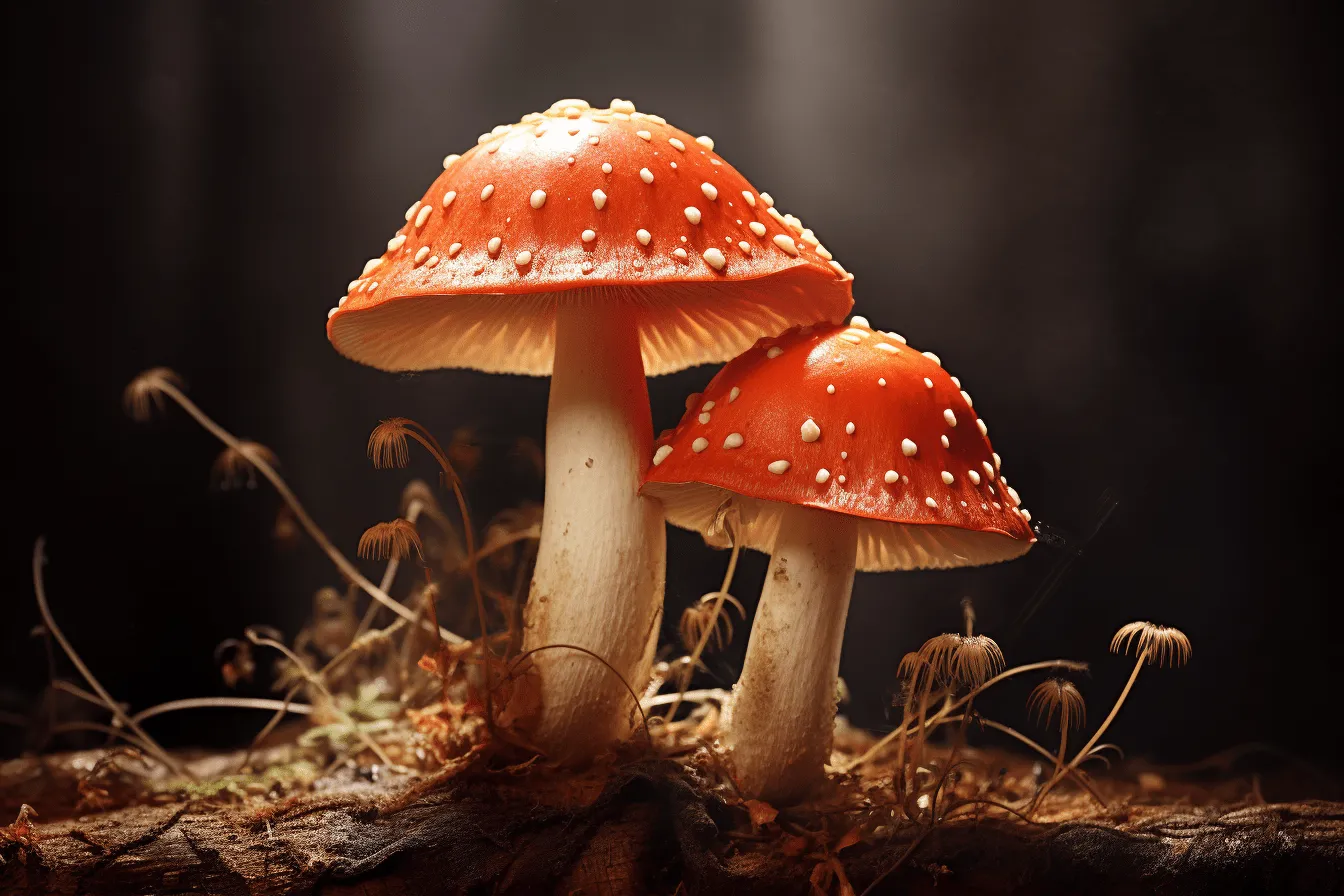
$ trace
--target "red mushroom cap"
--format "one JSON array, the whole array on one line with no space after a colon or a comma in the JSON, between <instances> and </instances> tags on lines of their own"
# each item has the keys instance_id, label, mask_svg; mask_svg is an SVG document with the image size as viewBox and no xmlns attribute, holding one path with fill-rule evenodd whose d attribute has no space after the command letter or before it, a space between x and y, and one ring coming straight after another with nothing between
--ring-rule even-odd
<instances>
[{"instance_id":1,"label":"red mushroom cap","mask_svg":"<svg viewBox=\"0 0 1344 896\"><path fill-rule=\"evenodd\" d=\"M712 139L694 137L618 99L607 109L593 109L581 100L561 100L545 113L531 113L516 125L496 127L463 155L445 158L445 169L426 194L407 210L407 221L380 258L372 259L329 318L328 337L339 352L357 361L390 370L472 367L492 372L548 374L553 360L553 318L556 302L628 302L636 305L646 374L657 374L732 357L761 335L777 333L794 324L841 320L852 305L850 276L797 218L780 214L772 202L715 153Z\"/></svg>"},{"instance_id":2,"label":"red mushroom cap","mask_svg":"<svg viewBox=\"0 0 1344 896\"><path fill-rule=\"evenodd\" d=\"M782 505L805 505L861 518L857 568L871 570L969 566L1010 559L1026 552L1035 540L1017 494L1000 475L1000 463L967 394L932 355L910 348L900 336L871 330L864 318L854 317L850 325L795 328L777 338L766 339L722 368L675 428L659 437L641 492L662 500L671 523L701 532L711 544L728 545L720 513L729 499L740 509L739 536L745 546L772 551Z\"/></svg>"}]
</instances>

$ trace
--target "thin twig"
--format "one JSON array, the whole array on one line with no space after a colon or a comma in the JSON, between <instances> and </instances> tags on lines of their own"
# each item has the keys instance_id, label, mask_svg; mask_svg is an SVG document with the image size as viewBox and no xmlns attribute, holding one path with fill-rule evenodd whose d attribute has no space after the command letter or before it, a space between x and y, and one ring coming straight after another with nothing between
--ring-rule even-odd
<instances>
[{"instance_id":1,"label":"thin twig","mask_svg":"<svg viewBox=\"0 0 1344 896\"><path fill-rule=\"evenodd\" d=\"M127 715L85 665L57 625L49 609L45 591L43 576L45 537L39 537L34 545L32 568L35 594L39 609L47 628L75 667L117 720L123 724L144 742L142 749L156 758L174 773L191 777L190 773Z\"/></svg>"},{"instance_id":2,"label":"thin twig","mask_svg":"<svg viewBox=\"0 0 1344 896\"><path fill-rule=\"evenodd\" d=\"M689 658L685 674L680 683L677 695L670 708L663 716L664 720L671 721L674 717L682 702L694 670L717 625L718 618L729 595L729 589L733 578L740 553L740 544L735 537L727 568L710 615L710 619Z\"/></svg>"},{"instance_id":3,"label":"thin twig","mask_svg":"<svg viewBox=\"0 0 1344 896\"><path fill-rule=\"evenodd\" d=\"M190 698L170 701L153 706L139 712L132 716L132 720L139 722L158 715L183 710L205 708L231 708L276 710L301 715L310 715L313 711L313 706L272 699L237 697L207 697L205 698Z\"/></svg>"}]
</instances>

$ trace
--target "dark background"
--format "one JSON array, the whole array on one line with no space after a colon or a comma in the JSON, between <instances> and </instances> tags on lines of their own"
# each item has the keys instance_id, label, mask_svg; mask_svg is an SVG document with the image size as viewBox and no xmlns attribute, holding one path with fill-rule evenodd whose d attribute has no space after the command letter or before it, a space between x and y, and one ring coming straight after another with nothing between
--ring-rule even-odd
<instances>
[{"instance_id":1,"label":"dark background","mask_svg":"<svg viewBox=\"0 0 1344 896\"><path fill-rule=\"evenodd\" d=\"M859 576L842 664L856 721L880 728L899 656L959 622L958 599L973 596L983 631L1000 638L1012 662L1068 655L1094 663L1083 689L1100 717L1131 665L1105 650L1113 630L1134 618L1180 626L1195 643L1189 667L1147 671L1108 739L1163 760L1191 760L1235 744L1264 740L1327 764L1337 751L1321 729L1338 688L1339 591L1333 573L1340 459L1334 448L1326 226L1337 158L1325 64L1330 38L1322 6L1209 2L869 2L633 3L205 3L163 1L79 6L30 4L6 11L6 408L8 419L0 632L0 710L26 713L46 676L28 570L33 539L49 536L49 591L58 620L111 692L139 707L170 698L225 693L210 655L215 643L261 621L295 634L309 611L311 592L339 579L310 543L282 553L270 539L274 493L210 491L208 471L219 446L176 410L145 426L123 416L119 393L141 368L171 365L223 425L274 448L291 483L336 542L351 553L364 526L394 516L404 475L370 469L363 442L378 418L408 414L443 435L473 423L492 458L517 435L543 435L546 381L453 371L398 378L339 359L324 339L324 313L440 169L441 156L471 146L479 132L565 97L626 97L693 133L710 133L731 163L807 221L855 275L856 311L938 353L974 394L1013 481L1038 519L1085 540L1104 492L1120 503L1047 602L1023 624L1023 611L1066 554L1041 544L1022 562L977 571ZM674 530L667 619L717 582L725 556ZM171 743L233 744L261 723L254 713L167 715L151 728ZM671 425L712 368L651 380L656 429ZM486 471L471 492L480 516L540 487ZM1027 683L1013 683L986 706L991 715L1024 726ZM746 558L734 591L754 604L766 558ZM731 682L745 636L714 667ZM0 726L0 750L19 750L17 734Z\"/></svg>"}]
</instances>

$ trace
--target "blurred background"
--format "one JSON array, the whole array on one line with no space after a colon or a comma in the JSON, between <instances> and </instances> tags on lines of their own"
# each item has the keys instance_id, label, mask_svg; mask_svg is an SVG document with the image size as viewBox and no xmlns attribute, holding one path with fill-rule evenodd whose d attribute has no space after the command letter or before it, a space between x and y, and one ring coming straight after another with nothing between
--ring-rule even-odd
<instances>
[{"instance_id":1,"label":"blurred background","mask_svg":"<svg viewBox=\"0 0 1344 896\"><path fill-rule=\"evenodd\" d=\"M454 371L395 377L338 358L324 337L324 313L438 172L443 154L472 146L478 133L572 95L603 106L615 95L714 140L723 156L808 223L855 275L856 312L940 355L974 395L1012 479L1037 519L1065 536L1013 564L974 571L858 576L842 666L854 722L884 729L898 658L933 634L957 628L966 595L1013 662L1067 656L1094 664L1081 687L1100 716L1131 668L1105 648L1119 624L1145 618L1183 628L1195 645L1188 668L1147 672L1107 739L1162 761L1190 761L1242 743L1265 742L1326 766L1339 759L1319 723L1341 680L1331 639L1343 616L1335 570L1337 464L1324 385L1336 335L1327 317L1327 203L1337 166L1325 6L1206 2L684 2L645 13L627 2L157 2L7 7L8 214L10 441L0 574L0 709L12 720L33 710L48 676L29 573L33 539L48 536L47 585L56 618L110 691L137 707L172 698L226 693L210 651L249 623L270 623L292 636L310 615L313 592L340 579L307 539L286 549L272 537L279 501L270 489L212 491L208 472L220 446L175 408L146 426L125 418L120 391L144 367L170 365L223 426L273 448L289 481L332 538L350 554L365 526L395 516L406 473L372 470L364 440L381 417L410 415L447 440L466 425L481 455L470 496L480 518L541 491L510 454L518 438L543 436L547 381ZM681 608L716 585L727 557L677 530L670 535L667 641ZM257 729L257 714L222 712L165 715L150 728L172 744L234 745ZM672 425L712 367L650 380L655 430ZM1028 682L1006 686L984 707L991 716L1024 725ZM706 683L731 683L746 640L743 626L732 648L712 659ZM753 607L767 558L745 556L733 590ZM19 730L0 725L0 752L22 749ZM423 457L409 473L433 477Z\"/></svg>"}]
</instances>

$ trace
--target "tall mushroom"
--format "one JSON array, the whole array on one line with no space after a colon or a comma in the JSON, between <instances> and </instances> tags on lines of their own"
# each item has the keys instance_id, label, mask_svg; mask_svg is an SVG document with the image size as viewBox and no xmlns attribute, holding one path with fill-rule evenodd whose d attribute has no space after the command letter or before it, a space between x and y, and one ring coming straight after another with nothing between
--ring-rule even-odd
<instances>
[{"instance_id":1,"label":"tall mushroom","mask_svg":"<svg viewBox=\"0 0 1344 896\"><path fill-rule=\"evenodd\" d=\"M803 327L760 343L722 368L676 429L658 438L642 493L662 500L671 523L703 533L709 543L725 547L727 536L719 522L730 503L738 510L737 536L744 546L773 553L731 707L727 736L740 785L748 794L781 803L802 798L819 782L831 748L839 657L855 568L870 571L978 565L1016 558L1035 541L1016 492L1009 487L969 396L931 354L910 349L899 335L874 331L857 316L849 326Z\"/></svg>"},{"instance_id":2,"label":"tall mushroom","mask_svg":"<svg viewBox=\"0 0 1344 896\"><path fill-rule=\"evenodd\" d=\"M406 212L406 223L329 313L328 336L339 353L360 362L392 371L453 367L552 377L548 414L544 519L526 618L524 649L565 643L592 651L612 668L574 651L555 649L535 654L543 704L530 737L556 759L579 758L628 734L636 715L618 675L639 689L648 675L663 596L665 539L661 509L636 494L653 435L644 377L729 358L758 338L794 324L841 319L852 304L849 276L812 234L718 156L709 137L694 137L620 99L599 110L580 100L564 100L483 135L467 153L447 156L439 179Z\"/></svg>"}]
</instances>

